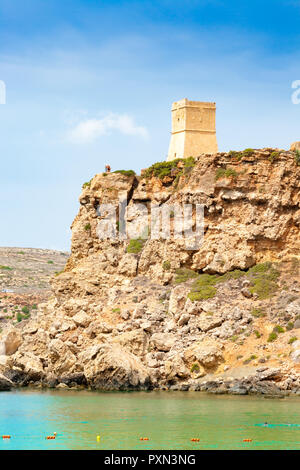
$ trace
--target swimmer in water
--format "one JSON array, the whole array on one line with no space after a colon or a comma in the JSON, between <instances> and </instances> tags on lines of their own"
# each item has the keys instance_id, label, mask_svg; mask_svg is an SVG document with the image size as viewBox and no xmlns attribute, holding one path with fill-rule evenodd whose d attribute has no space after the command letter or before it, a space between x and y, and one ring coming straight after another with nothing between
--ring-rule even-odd
<instances>
[{"instance_id":1,"label":"swimmer in water","mask_svg":"<svg viewBox=\"0 0 300 470\"><path fill-rule=\"evenodd\" d=\"M268 423L266 421L263 426L268 426Z\"/></svg>"}]
</instances>

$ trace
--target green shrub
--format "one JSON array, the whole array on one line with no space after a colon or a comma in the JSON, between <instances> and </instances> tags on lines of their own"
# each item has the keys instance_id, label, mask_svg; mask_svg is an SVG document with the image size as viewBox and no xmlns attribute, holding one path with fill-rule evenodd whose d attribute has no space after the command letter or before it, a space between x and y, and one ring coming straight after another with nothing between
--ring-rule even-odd
<instances>
[{"instance_id":1,"label":"green shrub","mask_svg":"<svg viewBox=\"0 0 300 470\"><path fill-rule=\"evenodd\" d=\"M90 181L86 182L82 185L82 188L85 189L85 188L90 187L92 179Z\"/></svg>"},{"instance_id":2,"label":"green shrub","mask_svg":"<svg viewBox=\"0 0 300 470\"><path fill-rule=\"evenodd\" d=\"M254 334L257 336L255 337L259 339L261 336L261 334L258 330L254 330Z\"/></svg>"},{"instance_id":3,"label":"green shrub","mask_svg":"<svg viewBox=\"0 0 300 470\"><path fill-rule=\"evenodd\" d=\"M169 271L171 267L171 264L169 260L167 260L162 263L162 267L164 271Z\"/></svg>"},{"instance_id":4,"label":"green shrub","mask_svg":"<svg viewBox=\"0 0 300 470\"><path fill-rule=\"evenodd\" d=\"M120 313L121 311L121 309L119 308L116 308L112 309L112 312L116 313Z\"/></svg>"},{"instance_id":5,"label":"green shrub","mask_svg":"<svg viewBox=\"0 0 300 470\"><path fill-rule=\"evenodd\" d=\"M186 268L176 270L176 274L175 283L185 282L190 279L196 278L188 295L189 298L193 301L211 298L217 293L216 286L221 283L232 280L237 280L245 276L249 278L250 282L250 291L257 294L259 299L264 299L269 297L278 290L277 280L280 275L279 271L275 270L272 263L267 262L256 265L246 272L237 269L226 273L222 275L212 274L197 274L196 272ZM258 317L266 316L263 310L254 308L251 312L253 316Z\"/></svg>"},{"instance_id":6,"label":"green shrub","mask_svg":"<svg viewBox=\"0 0 300 470\"><path fill-rule=\"evenodd\" d=\"M31 308L35 310L37 309L37 305L35 304L33 304Z\"/></svg>"},{"instance_id":7,"label":"green shrub","mask_svg":"<svg viewBox=\"0 0 300 470\"><path fill-rule=\"evenodd\" d=\"M255 150L251 148L247 148L242 151L237 151L231 150L228 152L229 156L239 161L240 160L245 156L248 157L253 155L254 151Z\"/></svg>"},{"instance_id":8,"label":"green shrub","mask_svg":"<svg viewBox=\"0 0 300 470\"><path fill-rule=\"evenodd\" d=\"M18 312L16 316L17 322L19 322L23 320L27 320L30 317L30 313L26 314L27 315L22 315L22 313Z\"/></svg>"},{"instance_id":9,"label":"green shrub","mask_svg":"<svg viewBox=\"0 0 300 470\"><path fill-rule=\"evenodd\" d=\"M16 316L17 322L21 322L23 320L23 316L19 311Z\"/></svg>"},{"instance_id":10,"label":"green shrub","mask_svg":"<svg viewBox=\"0 0 300 470\"><path fill-rule=\"evenodd\" d=\"M243 153L241 152L230 150L228 153L229 156L237 160L239 160L243 157Z\"/></svg>"},{"instance_id":11,"label":"green shrub","mask_svg":"<svg viewBox=\"0 0 300 470\"><path fill-rule=\"evenodd\" d=\"M218 275L201 274L194 282L191 289L190 293L188 294L188 298L193 301L197 301L206 299L214 297L217 291L218 290L214 287L218 280Z\"/></svg>"},{"instance_id":12,"label":"green shrub","mask_svg":"<svg viewBox=\"0 0 300 470\"><path fill-rule=\"evenodd\" d=\"M276 325L273 330L273 332L278 333L284 333L284 329L279 325Z\"/></svg>"},{"instance_id":13,"label":"green shrub","mask_svg":"<svg viewBox=\"0 0 300 470\"><path fill-rule=\"evenodd\" d=\"M140 238L136 239L132 239L129 241L129 245L127 247L127 253L132 253L136 254L140 252L143 248L144 245L146 241L147 240Z\"/></svg>"},{"instance_id":14,"label":"green shrub","mask_svg":"<svg viewBox=\"0 0 300 470\"><path fill-rule=\"evenodd\" d=\"M89 223L85 224L84 229L84 230L88 231L91 230L91 225L92 224Z\"/></svg>"},{"instance_id":15,"label":"green shrub","mask_svg":"<svg viewBox=\"0 0 300 470\"><path fill-rule=\"evenodd\" d=\"M298 166L300 165L300 152L299 150L295 150L295 161Z\"/></svg>"},{"instance_id":16,"label":"green shrub","mask_svg":"<svg viewBox=\"0 0 300 470\"><path fill-rule=\"evenodd\" d=\"M280 154L278 153L280 152L274 151L270 154L269 159L269 161L272 163L278 159Z\"/></svg>"},{"instance_id":17,"label":"green shrub","mask_svg":"<svg viewBox=\"0 0 300 470\"><path fill-rule=\"evenodd\" d=\"M192 156L184 159L175 159L170 161L158 162L154 164L144 171L142 177L145 178L157 177L161 179L167 176L171 176L172 170L176 169L183 174L188 170L190 170L195 164L195 160ZM183 162L183 169L178 169L177 165L179 162Z\"/></svg>"},{"instance_id":18,"label":"green shrub","mask_svg":"<svg viewBox=\"0 0 300 470\"><path fill-rule=\"evenodd\" d=\"M270 333L267 341L270 342L272 342L276 340L278 336L276 332L274 332L274 331Z\"/></svg>"},{"instance_id":19,"label":"green shrub","mask_svg":"<svg viewBox=\"0 0 300 470\"><path fill-rule=\"evenodd\" d=\"M192 291L188 294L188 298L192 301L197 301L209 299L214 297L217 291L215 287L209 286L202 286L196 291Z\"/></svg>"},{"instance_id":20,"label":"green shrub","mask_svg":"<svg viewBox=\"0 0 300 470\"><path fill-rule=\"evenodd\" d=\"M10 266L0 265L0 269L5 270L9 270L9 271L13 269L14 268L8 267Z\"/></svg>"},{"instance_id":21,"label":"green shrub","mask_svg":"<svg viewBox=\"0 0 300 470\"><path fill-rule=\"evenodd\" d=\"M288 342L288 344L291 344L295 342L296 340L297 342L297 337L291 337Z\"/></svg>"},{"instance_id":22,"label":"green shrub","mask_svg":"<svg viewBox=\"0 0 300 470\"><path fill-rule=\"evenodd\" d=\"M218 168L216 172L216 180L223 178L236 178L238 174L233 168L227 167L229 168Z\"/></svg>"},{"instance_id":23,"label":"green shrub","mask_svg":"<svg viewBox=\"0 0 300 470\"><path fill-rule=\"evenodd\" d=\"M125 176L131 177L129 176L134 176L136 175L135 171L131 170L117 170L112 173L119 173Z\"/></svg>"},{"instance_id":24,"label":"green shrub","mask_svg":"<svg viewBox=\"0 0 300 470\"><path fill-rule=\"evenodd\" d=\"M51 260L48 260L47 263L49 264L53 264L55 263Z\"/></svg>"},{"instance_id":25,"label":"green shrub","mask_svg":"<svg viewBox=\"0 0 300 470\"><path fill-rule=\"evenodd\" d=\"M200 370L200 368L199 364L195 363L193 363L191 367L191 371L192 373L195 372L199 372Z\"/></svg>"},{"instance_id":26,"label":"green shrub","mask_svg":"<svg viewBox=\"0 0 300 470\"><path fill-rule=\"evenodd\" d=\"M264 310L260 308L253 308L250 313L251 313L251 315L257 318L264 317L266 314Z\"/></svg>"},{"instance_id":27,"label":"green shrub","mask_svg":"<svg viewBox=\"0 0 300 470\"><path fill-rule=\"evenodd\" d=\"M175 283L178 284L185 282L190 279L195 278L198 276L198 273L190 269L186 268L177 268L175 272L176 276L175 279Z\"/></svg>"},{"instance_id":28,"label":"green shrub","mask_svg":"<svg viewBox=\"0 0 300 470\"><path fill-rule=\"evenodd\" d=\"M62 271L57 271L55 272L55 276L59 276L60 274L64 272L64 270L60 270Z\"/></svg>"},{"instance_id":29,"label":"green shrub","mask_svg":"<svg viewBox=\"0 0 300 470\"><path fill-rule=\"evenodd\" d=\"M247 156L249 156L253 155L254 151L254 149L250 148L246 148L248 149L244 149L243 154Z\"/></svg>"},{"instance_id":30,"label":"green shrub","mask_svg":"<svg viewBox=\"0 0 300 470\"><path fill-rule=\"evenodd\" d=\"M239 279L247 274L243 271L236 269L237 270L230 271L218 277L216 282L218 283L225 282L232 279L234 280Z\"/></svg>"},{"instance_id":31,"label":"green shrub","mask_svg":"<svg viewBox=\"0 0 300 470\"><path fill-rule=\"evenodd\" d=\"M20 251L16 253L19 254L24 255L26 253L24 251Z\"/></svg>"},{"instance_id":32,"label":"green shrub","mask_svg":"<svg viewBox=\"0 0 300 470\"><path fill-rule=\"evenodd\" d=\"M24 314L20 313L22 312L17 312L16 315L17 322L19 322L25 319L28 319L30 316L30 312L28 308L29 307L24 307L22 310Z\"/></svg>"},{"instance_id":33,"label":"green shrub","mask_svg":"<svg viewBox=\"0 0 300 470\"><path fill-rule=\"evenodd\" d=\"M263 262L265 263L260 263L254 266L249 269L249 273L258 274L266 273L271 269L272 265L272 263L270 262Z\"/></svg>"},{"instance_id":34,"label":"green shrub","mask_svg":"<svg viewBox=\"0 0 300 470\"><path fill-rule=\"evenodd\" d=\"M253 295L255 293L257 294L259 299L265 299L271 296L277 291L278 285L266 279L257 278L259 279L254 279L252 287L251 286L250 291Z\"/></svg>"},{"instance_id":35,"label":"green shrub","mask_svg":"<svg viewBox=\"0 0 300 470\"><path fill-rule=\"evenodd\" d=\"M257 359L257 356L253 354L254 355L252 355L247 359L244 361L243 360L243 364L247 364L249 363L253 360Z\"/></svg>"},{"instance_id":36,"label":"green shrub","mask_svg":"<svg viewBox=\"0 0 300 470\"><path fill-rule=\"evenodd\" d=\"M211 275L206 273L194 276L192 277L197 277L192 286L192 288L188 296L192 301L196 301L210 298L214 297L217 291L215 286L220 283L228 281L232 279L238 279L243 276L245 276L245 272L238 270L233 270L235 271L228 272L223 275L219 275L215 274Z\"/></svg>"},{"instance_id":37,"label":"green shrub","mask_svg":"<svg viewBox=\"0 0 300 470\"><path fill-rule=\"evenodd\" d=\"M276 270L270 262L265 262L257 265L249 269L247 276L251 279L251 285L250 290L253 294L257 294L259 299L265 299L271 297L278 289L277 281L280 275L279 271Z\"/></svg>"},{"instance_id":38,"label":"green shrub","mask_svg":"<svg viewBox=\"0 0 300 470\"><path fill-rule=\"evenodd\" d=\"M286 326L286 331L289 331L293 329L294 327L294 323L292 322L288 322Z\"/></svg>"},{"instance_id":39,"label":"green shrub","mask_svg":"<svg viewBox=\"0 0 300 470\"><path fill-rule=\"evenodd\" d=\"M194 157L190 156L191 157L188 157L184 159L183 160L184 164L184 168L193 168L195 164L195 160Z\"/></svg>"}]
</instances>

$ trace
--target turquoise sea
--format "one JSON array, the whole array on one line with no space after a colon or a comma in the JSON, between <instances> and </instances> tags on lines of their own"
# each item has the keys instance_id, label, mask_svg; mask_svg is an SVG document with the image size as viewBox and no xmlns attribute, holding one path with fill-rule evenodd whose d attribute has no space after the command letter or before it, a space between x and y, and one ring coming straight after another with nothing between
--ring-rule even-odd
<instances>
[{"instance_id":1,"label":"turquoise sea","mask_svg":"<svg viewBox=\"0 0 300 470\"><path fill-rule=\"evenodd\" d=\"M280 399L265 399L261 397L241 396L211 395L195 392L171 392L163 391L141 392L42 391L29 390L11 392L0 392L0 450L47 449L177 449L300 449L300 397ZM56 440L46 440L46 436L57 432ZM2 439L2 435L11 435L11 439ZM190 438L199 438L200 442L191 442ZM148 441L141 441L140 437L148 437ZM252 439L252 442L243 442L244 439ZM263 422L268 422L269 426L263 426Z\"/></svg>"}]
</instances>

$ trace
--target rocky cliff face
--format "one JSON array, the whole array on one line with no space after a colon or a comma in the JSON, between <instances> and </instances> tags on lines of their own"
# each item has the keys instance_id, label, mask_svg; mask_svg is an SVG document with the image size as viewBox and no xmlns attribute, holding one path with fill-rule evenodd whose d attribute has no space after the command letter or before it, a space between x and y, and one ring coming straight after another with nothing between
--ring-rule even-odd
<instances>
[{"instance_id":1,"label":"rocky cliff face","mask_svg":"<svg viewBox=\"0 0 300 470\"><path fill-rule=\"evenodd\" d=\"M21 323L18 328L2 334L2 348L7 352L0 357L2 372L7 380L24 385L32 383L63 387L80 385L100 389L145 389L152 388L208 390L237 393L278 393L283 390L300 391L300 376L298 370L300 359L300 342L297 336L300 323L299 249L300 201L300 169L296 153L271 149L247 150L243 152L221 153L154 165L138 177L130 172L99 174L84 186L80 198L80 210L72 225L72 252L64 271L52 279L54 298L41 306L34 317ZM134 226L137 213L142 213L138 203L146 205L202 204L204 208L204 239L200 246L191 250L186 248L184 240L172 237L167 239L139 238L122 240L118 237L120 229L119 222L112 225L116 238L99 239L99 229L106 215L102 204L117 204L121 193L125 195L131 212L127 219L129 229ZM139 218L142 228L149 228L149 217L146 213Z\"/></svg>"}]
</instances>

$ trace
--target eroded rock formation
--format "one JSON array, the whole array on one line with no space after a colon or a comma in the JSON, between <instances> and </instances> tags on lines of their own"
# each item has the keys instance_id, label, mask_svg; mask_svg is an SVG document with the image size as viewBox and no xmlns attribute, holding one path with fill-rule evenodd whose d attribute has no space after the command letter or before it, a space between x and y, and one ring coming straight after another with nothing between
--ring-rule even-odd
<instances>
[{"instance_id":1,"label":"eroded rock formation","mask_svg":"<svg viewBox=\"0 0 300 470\"><path fill-rule=\"evenodd\" d=\"M300 316L299 255L300 195L300 170L295 153L271 149L253 150L203 155L186 163L173 161L174 168L164 166L145 171L138 177L130 173L98 174L84 186L80 198L80 209L72 225L72 251L65 270L52 279L53 299L46 304L42 304L32 318L22 322L12 331L2 333L2 342L8 350L0 358L0 371L14 384L69 387L84 386L100 389L138 389L161 388L203 390L236 393L279 393L285 390L300 392L298 323ZM104 216L101 204L118 204L120 192L126 196L131 212L127 225L134 224L136 204L159 204L191 203L204 205L204 239L199 249L187 250L183 239L153 239L141 240L99 239L99 225ZM146 228L150 223L146 215L140 219ZM116 224L115 235L121 228Z\"/></svg>"}]
</instances>

